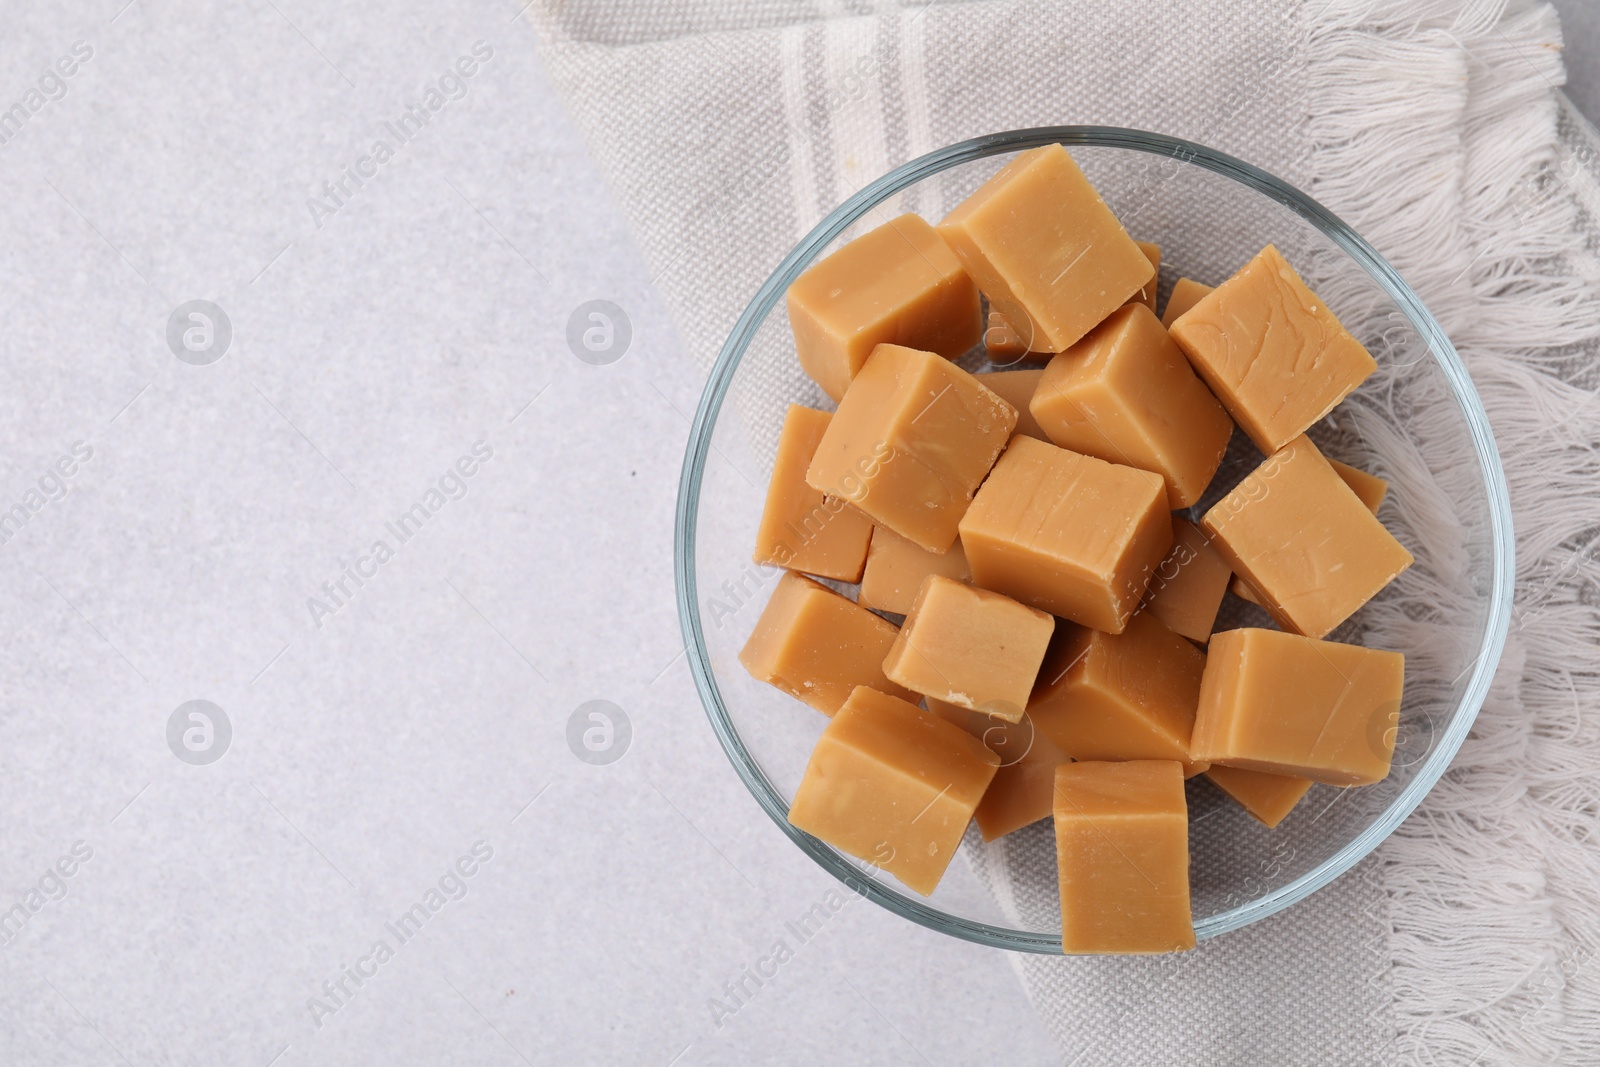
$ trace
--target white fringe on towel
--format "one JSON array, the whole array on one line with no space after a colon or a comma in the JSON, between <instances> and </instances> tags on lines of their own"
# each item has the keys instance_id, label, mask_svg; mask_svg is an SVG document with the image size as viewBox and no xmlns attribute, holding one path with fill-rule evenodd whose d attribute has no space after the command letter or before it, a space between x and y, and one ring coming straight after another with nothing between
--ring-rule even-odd
<instances>
[{"instance_id":1,"label":"white fringe on towel","mask_svg":"<svg viewBox=\"0 0 1600 1067\"><path fill-rule=\"evenodd\" d=\"M1397 1061L1432 1064L1600 1063L1600 745L1600 406L1593 394L1600 366L1600 263L1592 246L1596 222L1580 205L1600 205L1594 173L1562 148L1560 35L1548 5L1377 0L1353 15L1348 4L1319 1L1307 12L1311 80L1314 195L1346 219L1396 264L1449 333L1478 385L1499 442L1513 503L1518 544L1518 593L1511 638L1491 695L1451 771L1379 853L1387 902ZM1395 189L1417 190L1411 199L1396 203Z\"/></svg>"}]
</instances>

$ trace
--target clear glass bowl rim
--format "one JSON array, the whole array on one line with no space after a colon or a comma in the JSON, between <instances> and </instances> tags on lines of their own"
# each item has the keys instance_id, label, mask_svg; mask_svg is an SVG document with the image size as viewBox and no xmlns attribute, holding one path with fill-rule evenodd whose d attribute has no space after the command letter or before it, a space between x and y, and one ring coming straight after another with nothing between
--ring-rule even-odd
<instances>
[{"instance_id":1,"label":"clear glass bowl rim","mask_svg":"<svg viewBox=\"0 0 1600 1067\"><path fill-rule=\"evenodd\" d=\"M823 218L788 254L754 296L729 335L711 371L690 430L677 501L674 554L677 609L693 679L713 729L735 769L758 803L797 846L849 889L920 925L975 943L1017 951L1060 954L1061 937L994 925L953 915L886 889L826 846L788 823L788 806L746 750L724 704L712 670L699 615L694 555L700 487L717 419L741 359L754 335L795 277L845 229L886 198L943 170L982 158L1051 144L1126 149L1166 157L1228 177L1278 202L1314 226L1366 271L1398 306L1429 347L1466 419L1486 492L1492 542L1487 625L1470 678L1444 732L1417 775L1388 808L1357 837L1304 876L1244 904L1196 923L1196 938L1204 939L1248 925L1307 897L1366 857L1418 806L1452 761L1485 699L1508 633L1514 584L1514 542L1509 497L1500 459L1483 405L1453 345L1420 300L1389 263L1332 212L1291 185L1241 160L1190 141L1144 131L1104 126L1055 126L1000 132L956 143L905 163L860 189Z\"/></svg>"}]
</instances>

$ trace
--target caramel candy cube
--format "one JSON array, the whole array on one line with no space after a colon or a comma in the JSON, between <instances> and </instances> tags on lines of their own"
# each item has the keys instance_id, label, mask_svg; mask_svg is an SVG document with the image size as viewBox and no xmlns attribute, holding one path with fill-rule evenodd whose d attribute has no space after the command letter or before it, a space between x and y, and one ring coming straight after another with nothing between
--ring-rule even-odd
<instances>
[{"instance_id":1,"label":"caramel candy cube","mask_svg":"<svg viewBox=\"0 0 1600 1067\"><path fill-rule=\"evenodd\" d=\"M1065 148L1058 143L1019 153L942 221L937 228L991 303L1033 350L1056 352L1066 349L1153 279L1156 270L1094 189Z\"/></svg>"},{"instance_id":2,"label":"caramel candy cube","mask_svg":"<svg viewBox=\"0 0 1600 1067\"><path fill-rule=\"evenodd\" d=\"M987 358L993 363L1001 365L1010 365L1023 360L1047 360L1052 353L1031 351L1028 338L1023 338L999 311L989 310L987 318L987 325L983 335Z\"/></svg>"},{"instance_id":3,"label":"caramel candy cube","mask_svg":"<svg viewBox=\"0 0 1600 1067\"><path fill-rule=\"evenodd\" d=\"M1190 905L1187 803L1180 766L1176 762L1143 760L1127 762L1080 762L1061 765L1056 772L1054 811L1063 930L1063 951L1068 954L1151 954L1191 949L1196 945Z\"/></svg>"},{"instance_id":4,"label":"caramel candy cube","mask_svg":"<svg viewBox=\"0 0 1600 1067\"><path fill-rule=\"evenodd\" d=\"M926 699L930 710L979 738L1001 761L975 812L975 820L985 841L992 841L1052 815L1055 770L1060 764L1069 762L1071 757L1035 728L1029 717L1013 723L930 698Z\"/></svg>"},{"instance_id":5,"label":"caramel candy cube","mask_svg":"<svg viewBox=\"0 0 1600 1067\"><path fill-rule=\"evenodd\" d=\"M1178 634L1202 644L1208 641L1232 574L1231 567L1202 530L1185 519L1173 517L1174 543L1172 549L1153 574L1142 610L1149 612Z\"/></svg>"},{"instance_id":6,"label":"caramel candy cube","mask_svg":"<svg viewBox=\"0 0 1600 1067\"><path fill-rule=\"evenodd\" d=\"M1000 312L991 310L988 316L988 324L984 336L986 349L991 362L1009 364L1024 359L1048 359L1051 353L1031 351L1027 340L1021 337ZM1125 303L1142 302L1154 312L1157 296L1157 276L1153 275L1149 281ZM1161 260L1160 245L1150 242L1134 241L1158 273Z\"/></svg>"},{"instance_id":7,"label":"caramel candy cube","mask_svg":"<svg viewBox=\"0 0 1600 1067\"><path fill-rule=\"evenodd\" d=\"M1302 435L1268 458L1202 517L1201 525L1236 572L1259 597L1261 606L1286 630L1316 638L1327 635L1412 563L1413 558L1371 513L1307 437Z\"/></svg>"},{"instance_id":8,"label":"caramel candy cube","mask_svg":"<svg viewBox=\"0 0 1600 1067\"><path fill-rule=\"evenodd\" d=\"M1175 284L1169 297L1161 318L1162 325L1170 328L1173 322L1197 303L1206 295L1213 291L1213 287L1200 283L1188 278L1179 278Z\"/></svg>"},{"instance_id":9,"label":"caramel candy cube","mask_svg":"<svg viewBox=\"0 0 1600 1067\"><path fill-rule=\"evenodd\" d=\"M864 684L899 697L918 698L885 678L882 665L898 631L893 624L809 578L788 571L781 578L738 657L749 673L830 716L835 714L854 688Z\"/></svg>"},{"instance_id":10,"label":"caramel candy cube","mask_svg":"<svg viewBox=\"0 0 1600 1067\"><path fill-rule=\"evenodd\" d=\"M965 370L932 353L886 344L877 346L847 391L814 454L805 480L817 491L845 498L882 525L932 552L945 552L956 539L958 524L976 490L1004 448L1017 420L1017 411Z\"/></svg>"},{"instance_id":11,"label":"caramel candy cube","mask_svg":"<svg viewBox=\"0 0 1600 1067\"><path fill-rule=\"evenodd\" d=\"M1248 628L1214 634L1206 665L1191 744L1192 758L1244 769L1304 778L1340 786L1372 784L1389 774L1403 686L1404 657L1398 653L1326 641L1271 630Z\"/></svg>"},{"instance_id":12,"label":"caramel candy cube","mask_svg":"<svg viewBox=\"0 0 1600 1067\"><path fill-rule=\"evenodd\" d=\"M924 581L929 575L938 574L959 581L970 580L970 572L959 539L945 553L933 553L883 527L873 527L872 538L857 598L860 605L871 609L903 615L909 612Z\"/></svg>"},{"instance_id":13,"label":"caramel candy cube","mask_svg":"<svg viewBox=\"0 0 1600 1067\"><path fill-rule=\"evenodd\" d=\"M1227 795L1242 806L1251 816L1269 828L1276 828L1313 784L1309 779L1273 774L1213 764L1204 774Z\"/></svg>"},{"instance_id":14,"label":"caramel candy cube","mask_svg":"<svg viewBox=\"0 0 1600 1067\"><path fill-rule=\"evenodd\" d=\"M1207 656L1148 612L1134 614L1123 633L1115 635L1080 627L1067 631L1051 646L1027 710L1037 729L1076 759L1109 761L1149 759L1174 760L1183 764L1186 777L1205 771L1205 763L1191 754L1191 738Z\"/></svg>"},{"instance_id":15,"label":"caramel candy cube","mask_svg":"<svg viewBox=\"0 0 1600 1067\"><path fill-rule=\"evenodd\" d=\"M950 862L1000 759L969 733L903 700L862 686L854 691L822 733L811 756L789 812L791 824L850 855L888 871L917 893L931 895Z\"/></svg>"},{"instance_id":16,"label":"caramel candy cube","mask_svg":"<svg viewBox=\"0 0 1600 1067\"><path fill-rule=\"evenodd\" d=\"M757 535L754 561L852 583L861 579L872 531L871 521L840 498L827 496L807 485L804 474L831 418L831 414L796 405L789 406L780 435L775 463Z\"/></svg>"},{"instance_id":17,"label":"caramel candy cube","mask_svg":"<svg viewBox=\"0 0 1600 1067\"><path fill-rule=\"evenodd\" d=\"M1386 480L1329 457L1327 462L1370 511L1376 515L1387 493L1388 484ZM1236 576L1230 588L1234 594L1252 603L1259 605L1263 602L1246 582Z\"/></svg>"},{"instance_id":18,"label":"caramel candy cube","mask_svg":"<svg viewBox=\"0 0 1600 1067\"><path fill-rule=\"evenodd\" d=\"M1171 335L1203 379L1262 452L1269 454L1282 448L1326 414L1377 369L1375 361L1300 278L1274 247L1269 245L1248 264L1172 322Z\"/></svg>"},{"instance_id":19,"label":"caramel candy cube","mask_svg":"<svg viewBox=\"0 0 1600 1067\"><path fill-rule=\"evenodd\" d=\"M1329 464L1345 483L1375 516L1387 494L1388 484L1386 480L1335 459L1328 458Z\"/></svg>"},{"instance_id":20,"label":"caramel candy cube","mask_svg":"<svg viewBox=\"0 0 1600 1067\"><path fill-rule=\"evenodd\" d=\"M1018 435L1004 452L960 522L960 534L975 583L1042 610L1108 632L1120 632L1141 599L1154 568L1171 548L1172 530L1164 483L1159 475L1086 456Z\"/></svg>"},{"instance_id":21,"label":"caramel candy cube","mask_svg":"<svg viewBox=\"0 0 1600 1067\"><path fill-rule=\"evenodd\" d=\"M1233 594L1251 603L1261 606L1262 601L1259 595L1241 578L1234 576L1229 588Z\"/></svg>"},{"instance_id":22,"label":"caramel candy cube","mask_svg":"<svg viewBox=\"0 0 1600 1067\"><path fill-rule=\"evenodd\" d=\"M1054 617L1004 596L938 575L927 577L884 662L884 672L891 681L926 696L1013 722L1021 719L1054 629Z\"/></svg>"},{"instance_id":23,"label":"caramel candy cube","mask_svg":"<svg viewBox=\"0 0 1600 1067\"><path fill-rule=\"evenodd\" d=\"M1161 260L1160 246L1154 242L1134 241L1157 273L1129 300L1142 302L1153 312L1156 306L1159 268Z\"/></svg>"},{"instance_id":24,"label":"caramel candy cube","mask_svg":"<svg viewBox=\"0 0 1600 1067\"><path fill-rule=\"evenodd\" d=\"M914 214L904 214L844 245L803 272L787 290L788 311L800 364L834 401L838 402L877 344L888 343L934 352L951 359L960 356L977 344L983 328L978 290L952 251L926 221Z\"/></svg>"},{"instance_id":25,"label":"caramel candy cube","mask_svg":"<svg viewBox=\"0 0 1600 1067\"><path fill-rule=\"evenodd\" d=\"M1191 506L1201 497L1221 463L1234 427L1231 419L1200 380L1149 308L1137 301L1117 311L1075 345L1051 359L1028 408L1053 443L1078 452L1160 474L1166 482L1168 505L1173 511Z\"/></svg>"},{"instance_id":26,"label":"caramel candy cube","mask_svg":"<svg viewBox=\"0 0 1600 1067\"><path fill-rule=\"evenodd\" d=\"M1013 432L1034 438L1041 441L1049 441L1048 437L1030 412L1029 405L1045 372L1043 368L998 371L980 375L978 380L1018 410L1018 421Z\"/></svg>"}]
</instances>

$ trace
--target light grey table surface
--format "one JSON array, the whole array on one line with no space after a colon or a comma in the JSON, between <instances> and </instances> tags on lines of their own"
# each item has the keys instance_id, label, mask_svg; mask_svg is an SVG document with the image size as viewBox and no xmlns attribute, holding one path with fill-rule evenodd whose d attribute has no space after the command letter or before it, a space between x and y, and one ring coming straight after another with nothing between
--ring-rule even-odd
<instances>
[{"instance_id":1,"label":"light grey table surface","mask_svg":"<svg viewBox=\"0 0 1600 1067\"><path fill-rule=\"evenodd\" d=\"M854 899L805 939L787 926L834 888L763 816L725 762L689 682L672 601L671 528L679 464L701 377L681 350L622 222L544 78L515 2L316 4L303 0L34 2L0 15L0 106L25 108L0 145L0 513L0 632L0 1064L232 1064L805 1063L1042 1063L1056 1056L1003 955L938 936ZM580 362L566 341L569 314L596 297L621 306L634 332L625 357L605 367ZM624 709L633 737L619 762L592 766L568 745L569 716L596 698ZM168 317L190 299L214 301L233 328L225 354L201 333L169 346ZM447 101L404 140L389 127L442 81ZM169 719L189 700L209 700L228 717L231 740L185 711L169 744ZM726 992L783 940L788 951L763 984ZM418 502L427 520L402 539L390 525ZM446 77L482 41L471 78ZM383 139L393 158L364 161Z\"/></svg>"}]
</instances>

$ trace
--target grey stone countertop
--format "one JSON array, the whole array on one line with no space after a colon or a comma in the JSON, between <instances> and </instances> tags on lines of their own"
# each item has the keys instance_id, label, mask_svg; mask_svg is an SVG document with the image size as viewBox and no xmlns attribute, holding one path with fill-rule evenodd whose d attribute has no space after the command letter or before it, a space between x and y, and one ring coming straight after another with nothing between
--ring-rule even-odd
<instances>
[{"instance_id":1,"label":"grey stone countertop","mask_svg":"<svg viewBox=\"0 0 1600 1067\"><path fill-rule=\"evenodd\" d=\"M836 890L751 801L717 745L688 678L672 600L671 529L678 469L701 378L678 344L629 235L544 78L517 3L95 2L8 4L0 37L0 106L25 112L0 130L0 286L4 290L0 405L0 1063L23 1065L645 1064L1050 1062L1056 1054L1005 957L927 931L852 899L802 940L787 925ZM605 367L579 361L566 343L569 316L591 298L613 301L632 323L627 352ZM584 762L568 744L569 720L594 699L620 707L631 730L615 763Z\"/></svg>"}]
</instances>

